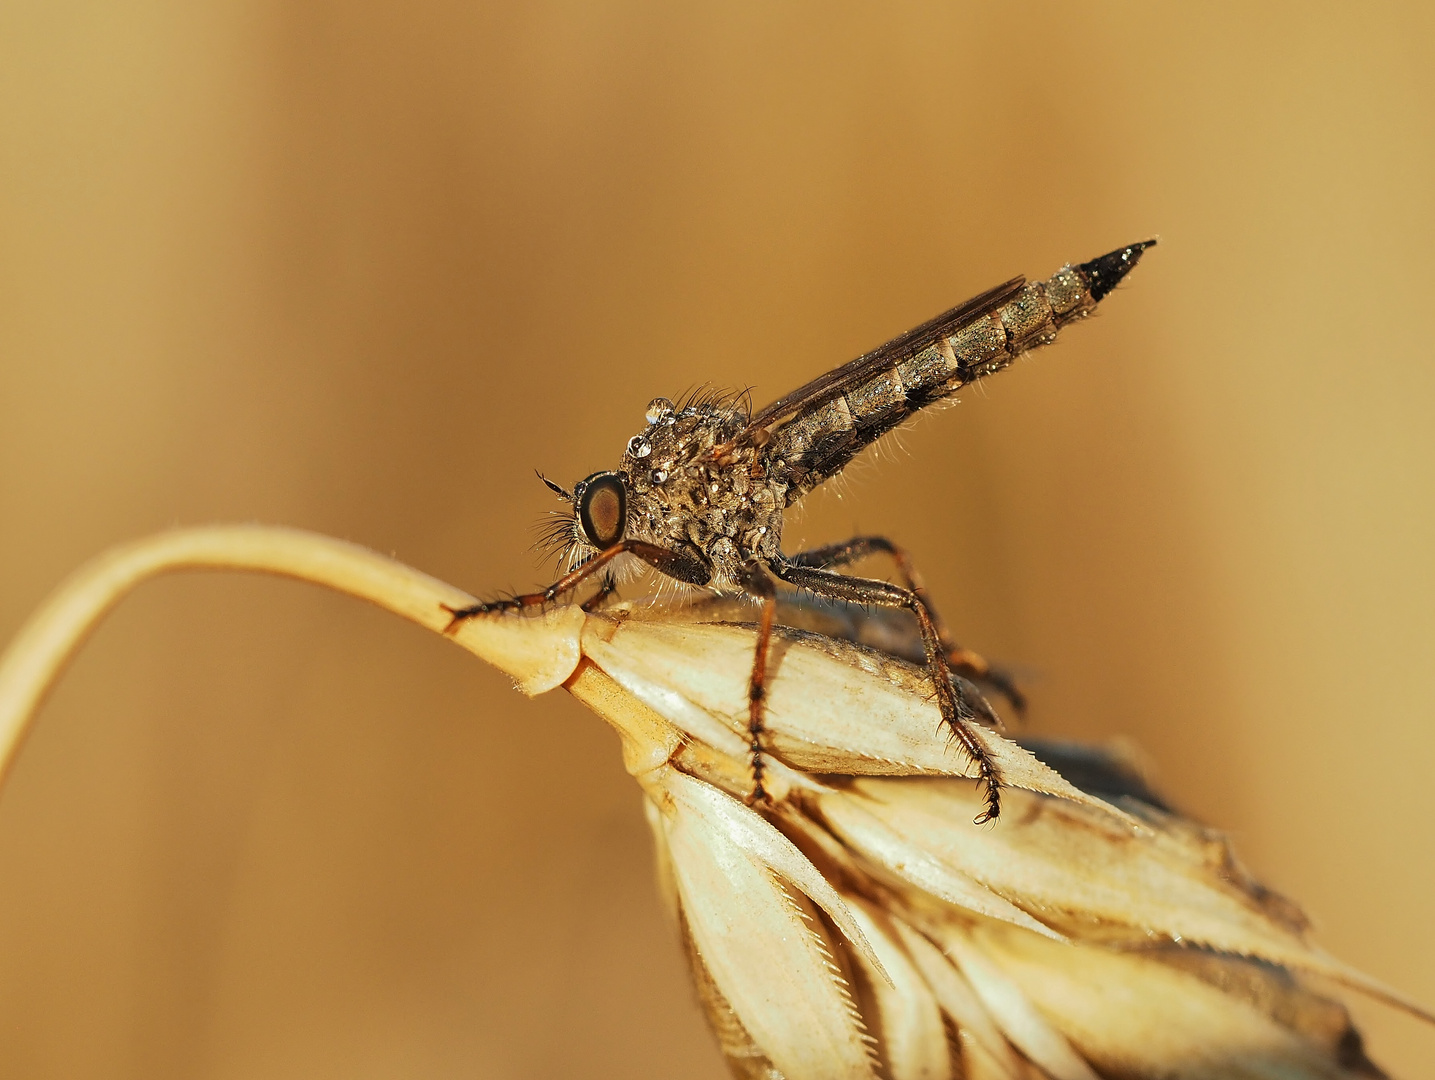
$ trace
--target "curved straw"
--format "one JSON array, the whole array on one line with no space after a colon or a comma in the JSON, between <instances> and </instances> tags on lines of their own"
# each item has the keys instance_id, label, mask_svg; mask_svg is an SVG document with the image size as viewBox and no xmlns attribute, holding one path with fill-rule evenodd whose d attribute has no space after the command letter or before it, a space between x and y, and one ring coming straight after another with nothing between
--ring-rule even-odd
<instances>
[{"instance_id":1,"label":"curved straw","mask_svg":"<svg viewBox=\"0 0 1435 1080\"><path fill-rule=\"evenodd\" d=\"M364 599L435 632L445 633L449 623L447 610L473 603L471 595L402 563L353 544L299 529L251 525L228 525L175 530L118 546L91 560L68 578L21 629L0 662L0 786L4 782L39 706L70 657L109 610L139 583L163 573L177 570L216 569L262 572L303 580ZM563 683L578 664L577 632L571 617L560 613L499 628L493 620L469 620L450 635L455 642L514 676L525 691L533 694Z\"/></svg>"}]
</instances>

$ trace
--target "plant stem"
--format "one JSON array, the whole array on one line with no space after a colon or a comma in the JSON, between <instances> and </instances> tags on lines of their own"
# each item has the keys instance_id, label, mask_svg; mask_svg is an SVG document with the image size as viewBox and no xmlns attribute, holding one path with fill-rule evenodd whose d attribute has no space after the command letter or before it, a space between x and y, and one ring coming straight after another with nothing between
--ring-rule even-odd
<instances>
[{"instance_id":1,"label":"plant stem","mask_svg":"<svg viewBox=\"0 0 1435 1080\"><path fill-rule=\"evenodd\" d=\"M0 786L4 783L37 710L70 658L107 612L140 583L165 572L203 569L236 570L274 574L321 585L364 599L440 634L450 631L448 608L461 608L475 602L471 595L391 558L347 542L293 528L251 525L222 525L174 530L121 545L99 555L69 577L22 628L0 662ZM577 628L582 612L570 609L528 619L472 619L447 634L457 643L513 675L526 692L537 693L562 683L578 664Z\"/></svg>"}]
</instances>

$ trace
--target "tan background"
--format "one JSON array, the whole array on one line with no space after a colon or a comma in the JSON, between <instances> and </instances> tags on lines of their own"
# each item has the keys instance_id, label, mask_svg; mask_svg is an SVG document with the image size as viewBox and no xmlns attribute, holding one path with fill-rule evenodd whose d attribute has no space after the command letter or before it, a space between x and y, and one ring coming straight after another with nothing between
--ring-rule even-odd
<instances>
[{"instance_id":1,"label":"tan background","mask_svg":"<svg viewBox=\"0 0 1435 1080\"><path fill-rule=\"evenodd\" d=\"M1435 566L1435 261L1435 23L1428 5L921 5L328 3L8 0L0 9L0 635L6 637L67 571L108 544L172 524L235 520L295 523L360 541L477 591L538 583L528 525L552 504L531 469L569 481L614 462L649 398L708 380L774 395L1014 272L1039 275L1155 232L1163 243L1091 325L932 420L789 527L793 542L881 528L909 543L963 639L1031 673L1036 731L1139 740L1180 805L1233 832L1252 868L1309 907L1332 951L1429 1002L1435 1000ZM648 840L612 735L563 694L529 702L453 647L358 604L285 582L195 577L148 586L104 626L51 702L0 805L0 1063L14 1077L716 1077L722 1074L650 884ZM1376 1058L1409 1077L1435 1076L1435 1031L1361 1004Z\"/></svg>"}]
</instances>

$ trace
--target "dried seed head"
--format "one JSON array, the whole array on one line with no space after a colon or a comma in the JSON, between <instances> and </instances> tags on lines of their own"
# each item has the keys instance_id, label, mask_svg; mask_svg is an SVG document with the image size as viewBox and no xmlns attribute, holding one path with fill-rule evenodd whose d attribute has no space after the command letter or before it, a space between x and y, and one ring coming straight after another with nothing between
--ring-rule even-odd
<instances>
[{"instance_id":1,"label":"dried seed head","mask_svg":"<svg viewBox=\"0 0 1435 1080\"><path fill-rule=\"evenodd\" d=\"M751 657L752 629L704 617L731 611L699 607L587 617L580 637L585 663L567 687L621 731L627 761L647 796L666 893L676 909L702 1000L735 1075L788 1077L995 1077L1094 1080L1099 1077L1378 1077L1343 1006L1315 987L1314 979L1345 984L1429 1018L1423 1009L1311 946L1299 911L1242 873L1223 838L1129 794L1098 797L1101 791L1145 791L1120 755L1084 749L1080 761L1097 794L1077 789L1022 747L989 730L982 733L1011 787L1006 813L994 827L970 824L981 798L961 758L932 737L938 719L919 670L890 656L838 639L790 631L768 697L769 756L764 778L774 801L761 812L741 804L751 782L739 704ZM812 623L828 612L787 608L782 621ZM1053 761L1075 755L1046 746Z\"/></svg>"},{"instance_id":2,"label":"dried seed head","mask_svg":"<svg viewBox=\"0 0 1435 1080\"><path fill-rule=\"evenodd\" d=\"M989 730L980 735L1013 789L1000 823L982 829L969 823L980 798L961 761L931 745L938 718L917 669L851 641L880 640L899 653L901 636L877 617L816 604L781 604L780 622L809 629L782 634L770 688L763 778L771 802L747 808L751 762L734 707L748 673L752 629L729 621L745 612L724 602L599 616L570 607L453 621L473 598L392 560L312 533L256 526L220 526L162 534L107 553L76 573L27 624L0 662L0 778L11 762L39 702L90 627L135 584L166 570L201 567L258 570L312 581L363 597L433 629L505 670L530 694L562 684L621 733L625 765L642 788L657 844L659 876L686 943L698 991L735 1075L747 1077L1013 1078L1378 1078L1344 1009L1312 980L1343 983L1432 1021L1431 1013L1310 945L1303 915L1242 872L1223 837L1164 812L1119 755L1047 745L1038 757ZM1051 767L1078 766L1082 790Z\"/></svg>"}]
</instances>

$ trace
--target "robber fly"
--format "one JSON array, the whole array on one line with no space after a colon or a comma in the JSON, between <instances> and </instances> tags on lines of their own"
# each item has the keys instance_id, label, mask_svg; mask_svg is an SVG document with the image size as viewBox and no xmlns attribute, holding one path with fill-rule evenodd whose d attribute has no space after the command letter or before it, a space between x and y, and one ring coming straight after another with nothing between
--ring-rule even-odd
<instances>
[{"instance_id":1,"label":"robber fly","mask_svg":"<svg viewBox=\"0 0 1435 1080\"><path fill-rule=\"evenodd\" d=\"M763 744L768 659L779 582L834 600L908 610L915 616L943 723L973 762L985 790L985 808L976 823L998 818L1002 777L971 727L979 720L954 674L986 681L1020 704L1016 691L977 654L957 646L946 632L904 550L882 536L864 536L788 556L780 549L784 510L839 472L862 450L928 405L950 398L959 388L1002 369L1027 350L1052 342L1060 328L1091 313L1156 241L1148 240L1059 271L1045 282L1028 283L1021 276L997 286L750 414L742 398L695 398L678 405L662 397L648 404L646 429L629 440L619 469L594 473L568 491L544 477L542 481L573 508L561 525L572 569L544 591L452 610L451 626L486 613L539 607L571 592L590 578L601 581L600 597L613 591L612 562L628 554L680 583L750 596L762 602L747 701L752 802L765 803ZM851 576L837 570L876 553L892 558L902 583Z\"/></svg>"}]
</instances>

